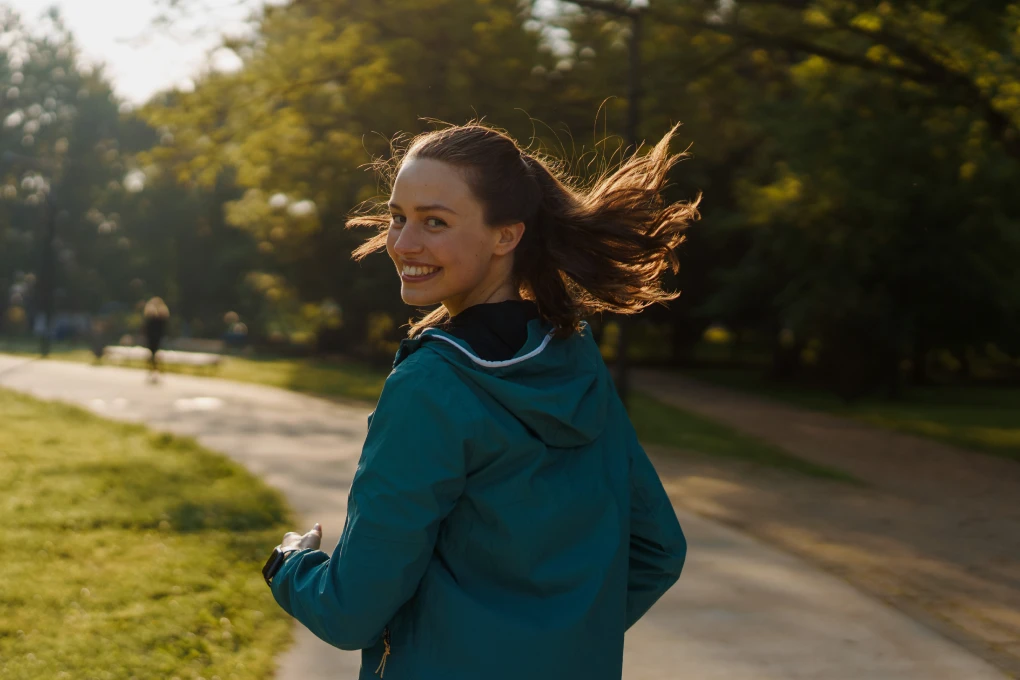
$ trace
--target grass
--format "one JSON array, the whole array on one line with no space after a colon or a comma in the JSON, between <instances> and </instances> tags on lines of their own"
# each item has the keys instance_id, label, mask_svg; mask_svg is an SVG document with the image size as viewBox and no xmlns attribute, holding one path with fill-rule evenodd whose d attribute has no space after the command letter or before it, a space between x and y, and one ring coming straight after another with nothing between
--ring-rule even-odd
<instances>
[{"instance_id":1,"label":"grass","mask_svg":"<svg viewBox=\"0 0 1020 680\"><path fill-rule=\"evenodd\" d=\"M40 401L0 390L0 543L5 547L0 567L0 675L4 680L50 678L222 678L271 678L275 668L274 657L290 640L290 621L276 605L259 572L267 551L291 524L283 498L236 464L199 447L194 441L102 420L78 408Z\"/></svg>"},{"instance_id":2,"label":"grass","mask_svg":"<svg viewBox=\"0 0 1020 680\"><path fill-rule=\"evenodd\" d=\"M166 364L162 368L168 372L211 376L242 382L261 384L325 397L355 400L368 403L376 403L388 372L351 361L295 358L243 357L225 355L220 366L214 369L177 366ZM54 345L51 352L52 359L91 363L96 360L91 352L77 345ZM0 352L27 355L38 353L38 344L0 340ZM146 362L113 363L103 362L108 365L121 365L133 368L148 368Z\"/></svg>"},{"instance_id":3,"label":"grass","mask_svg":"<svg viewBox=\"0 0 1020 680\"><path fill-rule=\"evenodd\" d=\"M218 377L273 386L321 396L351 399L373 403L377 401L388 372L349 361L333 361L309 359L254 359L231 357L226 360L218 373Z\"/></svg>"},{"instance_id":4,"label":"grass","mask_svg":"<svg viewBox=\"0 0 1020 680\"><path fill-rule=\"evenodd\" d=\"M744 460L795 471L812 476L847 481L855 481L846 474L796 458L769 444L712 421L664 404L644 395L635 394L632 418L641 440L681 449L694 450L720 457ZM328 397L352 399L373 404L381 391L386 374L382 371L351 362L304 359L244 358L229 356L215 373L217 377L262 384ZM91 353L81 349L64 348L54 352L55 358L80 361L93 361ZM195 369L181 368L180 372L193 372Z\"/></svg>"},{"instance_id":5,"label":"grass","mask_svg":"<svg viewBox=\"0 0 1020 680\"><path fill-rule=\"evenodd\" d=\"M838 470L809 462L791 455L780 449L754 437L741 434L731 428L663 403L645 394L634 392L629 397L631 419L641 441L684 450L690 450L722 458L748 461L767 466L794 471L813 477L858 483L855 478Z\"/></svg>"},{"instance_id":6,"label":"grass","mask_svg":"<svg viewBox=\"0 0 1020 680\"><path fill-rule=\"evenodd\" d=\"M40 347L39 340L24 338L0 337L0 352L12 354L25 355L38 354ZM51 347L51 353L63 355L70 353L83 354L91 356L86 347L80 343L60 342L52 342Z\"/></svg>"},{"instance_id":7,"label":"grass","mask_svg":"<svg viewBox=\"0 0 1020 680\"><path fill-rule=\"evenodd\" d=\"M757 371L743 369L698 369L685 372L695 378L777 399L802 407L854 418L885 428L923 436L954 445L1020 460L1020 390L995 387L969 386L936 386L906 389L901 399L868 398L848 405L834 395L823 391L766 382Z\"/></svg>"}]
</instances>

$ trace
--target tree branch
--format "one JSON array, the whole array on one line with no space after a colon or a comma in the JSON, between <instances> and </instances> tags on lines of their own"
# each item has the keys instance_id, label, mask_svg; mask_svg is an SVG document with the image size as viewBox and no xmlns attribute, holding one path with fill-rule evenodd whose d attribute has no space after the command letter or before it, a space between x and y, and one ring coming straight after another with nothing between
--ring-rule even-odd
<instances>
[{"instance_id":1,"label":"tree branch","mask_svg":"<svg viewBox=\"0 0 1020 680\"><path fill-rule=\"evenodd\" d=\"M997 108L967 75L953 69L911 42L886 30L866 31L847 25L839 26L844 30L864 37L891 50L915 68L899 67L873 61L863 56L827 47L797 36L775 34L730 23L718 23L697 19L686 20L656 12L655 21L711 31L741 38L758 45L773 47L819 56L838 64L860 68L867 71L887 74L933 88L933 98L940 101L977 107L995 137L1012 158L1020 160L1020 138L1015 121ZM771 4L793 8L797 0L743 0L760 4Z\"/></svg>"},{"instance_id":2,"label":"tree branch","mask_svg":"<svg viewBox=\"0 0 1020 680\"><path fill-rule=\"evenodd\" d=\"M689 76L691 77L700 77L713 70L738 55L750 46L746 43L736 43L732 48L710 58L696 67Z\"/></svg>"},{"instance_id":3,"label":"tree branch","mask_svg":"<svg viewBox=\"0 0 1020 680\"><path fill-rule=\"evenodd\" d=\"M946 94L946 87L956 89L965 99L967 104L976 104L993 133L1009 154L1016 159L1020 159L1020 137L1017 133L1016 124L1011 118L995 107L978 85L967 74L956 70L929 54L913 43L884 29L874 32L866 32L851 26L845 26L848 30L868 36L877 44L883 45L903 58L912 62L923 70L927 84L943 86L937 89L940 95ZM940 96L944 101L955 101L950 97Z\"/></svg>"},{"instance_id":4,"label":"tree branch","mask_svg":"<svg viewBox=\"0 0 1020 680\"><path fill-rule=\"evenodd\" d=\"M688 21L689 26L725 34L764 46L776 47L818 56L838 64L857 67L865 70L881 72L919 82L924 84L927 76L925 71L893 66L872 61L865 57L822 46L808 40L788 35L779 35L733 25L712 23L707 21Z\"/></svg>"}]
</instances>

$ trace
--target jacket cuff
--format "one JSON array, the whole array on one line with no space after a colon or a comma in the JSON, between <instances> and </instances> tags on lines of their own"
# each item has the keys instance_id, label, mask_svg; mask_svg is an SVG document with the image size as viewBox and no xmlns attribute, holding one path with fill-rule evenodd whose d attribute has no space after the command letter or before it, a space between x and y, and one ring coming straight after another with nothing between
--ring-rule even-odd
<instances>
[{"instance_id":1,"label":"jacket cuff","mask_svg":"<svg viewBox=\"0 0 1020 680\"><path fill-rule=\"evenodd\" d=\"M275 600L289 614L293 615L290 605L290 598L291 590L288 586L296 569L306 559L312 559L317 564L329 559L329 555L322 551L307 549L302 549L289 554L280 568L272 579L270 588ZM315 560L314 555L320 555L321 559Z\"/></svg>"}]
</instances>

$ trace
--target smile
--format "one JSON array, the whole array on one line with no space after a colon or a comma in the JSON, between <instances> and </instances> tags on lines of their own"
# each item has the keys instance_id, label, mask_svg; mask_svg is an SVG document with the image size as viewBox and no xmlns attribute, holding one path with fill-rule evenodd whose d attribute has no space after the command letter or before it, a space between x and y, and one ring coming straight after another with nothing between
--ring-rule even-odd
<instances>
[{"instance_id":1,"label":"smile","mask_svg":"<svg viewBox=\"0 0 1020 680\"><path fill-rule=\"evenodd\" d=\"M401 274L401 279L406 282L413 283L422 282L431 279L441 271L441 267L423 266L416 266L404 265Z\"/></svg>"}]
</instances>

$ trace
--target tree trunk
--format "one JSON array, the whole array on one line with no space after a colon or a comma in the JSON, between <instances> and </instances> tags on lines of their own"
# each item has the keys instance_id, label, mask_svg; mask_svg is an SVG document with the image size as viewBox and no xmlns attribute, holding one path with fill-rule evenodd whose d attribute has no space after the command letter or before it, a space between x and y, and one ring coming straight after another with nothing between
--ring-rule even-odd
<instances>
[{"instance_id":1,"label":"tree trunk","mask_svg":"<svg viewBox=\"0 0 1020 680\"><path fill-rule=\"evenodd\" d=\"M930 384L930 378L928 372L928 357L930 349L927 343L919 340L915 342L912 348L911 365L911 381L913 385L922 386Z\"/></svg>"},{"instance_id":2,"label":"tree trunk","mask_svg":"<svg viewBox=\"0 0 1020 680\"><path fill-rule=\"evenodd\" d=\"M786 348L778 342L774 347L772 357L771 378L778 381L784 382L792 380L800 370L801 366L801 354L804 348L804 343L798 342Z\"/></svg>"},{"instance_id":3,"label":"tree trunk","mask_svg":"<svg viewBox=\"0 0 1020 680\"><path fill-rule=\"evenodd\" d=\"M698 335L687 320L675 319L672 325L671 352L671 363L676 366L691 366L694 362L694 350L697 344Z\"/></svg>"},{"instance_id":4,"label":"tree trunk","mask_svg":"<svg viewBox=\"0 0 1020 680\"><path fill-rule=\"evenodd\" d=\"M973 366L970 360L967 346L963 348L955 352L955 353L961 365L962 376L966 381L970 381L973 377Z\"/></svg>"}]
</instances>

